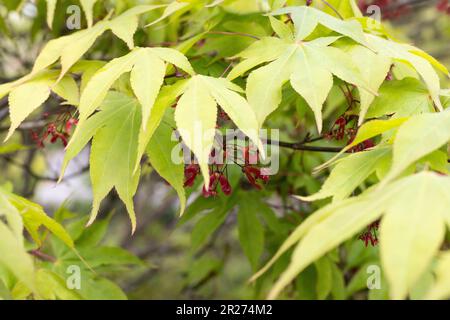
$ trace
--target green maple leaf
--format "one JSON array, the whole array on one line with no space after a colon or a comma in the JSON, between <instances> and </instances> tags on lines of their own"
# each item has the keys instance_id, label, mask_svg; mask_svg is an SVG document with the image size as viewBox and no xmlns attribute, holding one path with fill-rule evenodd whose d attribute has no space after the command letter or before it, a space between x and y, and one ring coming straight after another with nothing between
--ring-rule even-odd
<instances>
[{"instance_id":1,"label":"green maple leaf","mask_svg":"<svg viewBox=\"0 0 450 320\"><path fill-rule=\"evenodd\" d=\"M94 43L98 37L108 30L110 30L118 37L126 42L130 49L134 47L133 40L133 36L137 29L138 25L138 16L149 11L164 7L164 5L142 5L131 8L120 15L110 20L105 19L99 22L87 29L81 30L65 36L49 41L42 50L37 58L33 67L32 75L48 67L60 59L62 68L59 78L62 78L67 71L85 54Z\"/></svg>"},{"instance_id":2,"label":"green maple leaf","mask_svg":"<svg viewBox=\"0 0 450 320\"><path fill-rule=\"evenodd\" d=\"M142 123L144 131L146 130L149 117L163 82L167 67L166 62L176 65L190 74L194 72L186 57L176 50L168 48L136 48L131 52L124 56L114 59L105 65L93 75L83 91L80 100L79 108L80 114L80 123L86 120L102 102L111 87L121 75L131 71L130 80L132 89L142 106Z\"/></svg>"},{"instance_id":3,"label":"green maple leaf","mask_svg":"<svg viewBox=\"0 0 450 320\"><path fill-rule=\"evenodd\" d=\"M244 133L257 145L261 152L263 152L261 143L259 137L258 126L255 114L245 99L236 92L242 89L227 80L222 78L216 78L200 75L196 75L189 80L183 90L175 111L175 121L183 141L196 156L205 181L205 185L209 185L209 172L208 163L210 154L214 141L217 116L217 105L220 105L240 130Z\"/></svg>"},{"instance_id":4,"label":"green maple leaf","mask_svg":"<svg viewBox=\"0 0 450 320\"><path fill-rule=\"evenodd\" d=\"M353 21L342 21L317 10L306 7L297 7L281 9L272 14L280 14L291 13L296 33L293 41L288 35L281 39L270 37L257 41L237 56L244 59L230 72L228 79L232 80L249 70L263 63L270 63L250 73L247 82L247 96L250 104L255 111L260 127L267 116L277 108L281 101L281 87L289 80L292 86L306 101L314 112L318 131L322 131L322 107L333 85L333 75L366 91L373 96L376 90L372 90L353 62L351 55L331 45L341 37L337 36L324 37L308 41L304 40L314 29L320 23L360 43L366 43L364 35L359 24ZM282 31L280 26L279 33L287 34L287 30Z\"/></svg>"},{"instance_id":5,"label":"green maple leaf","mask_svg":"<svg viewBox=\"0 0 450 320\"><path fill-rule=\"evenodd\" d=\"M74 254L78 254L74 247L74 243L67 231L56 221L48 216L44 211L42 207L24 198L14 194L5 188L0 187L0 217L5 218L4 220L0 219L0 265L4 266L12 272L26 289L26 291L36 293L38 297L43 295L40 285L39 277L34 265L31 255L29 255L25 246L24 230L27 230L31 237L39 247L42 246L42 238L38 231L43 226L72 250Z\"/></svg>"},{"instance_id":6,"label":"green maple leaf","mask_svg":"<svg viewBox=\"0 0 450 320\"><path fill-rule=\"evenodd\" d=\"M412 117L399 128L393 143L393 161L389 172L382 183L386 183L397 177L409 166L423 157L440 148L446 144L450 139L450 110L446 109L444 112L434 113L428 113Z\"/></svg>"},{"instance_id":7,"label":"green maple leaf","mask_svg":"<svg viewBox=\"0 0 450 320\"><path fill-rule=\"evenodd\" d=\"M176 139L175 142L172 138L173 128L162 122L156 130L147 147L147 155L152 166L158 173L164 179L174 188L177 193L180 200L180 216L184 213L186 202L186 197L184 189L184 163L175 163L171 158L172 152L179 142Z\"/></svg>"},{"instance_id":8,"label":"green maple leaf","mask_svg":"<svg viewBox=\"0 0 450 320\"><path fill-rule=\"evenodd\" d=\"M111 92L106 98L100 107L100 111L89 118L78 126L78 135L71 139L71 143L67 147L62 169L61 179L68 164L92 138L92 146L90 160L90 173L94 196L91 217L88 224L92 223L96 218L101 201L108 194L112 188L115 188L119 196L125 204L130 217L133 232L135 230L136 222L134 207L132 199L136 191L140 174L140 170L134 171L137 159L138 137L141 124L141 109L139 103L134 99L126 95L116 92Z\"/></svg>"},{"instance_id":9,"label":"green maple leaf","mask_svg":"<svg viewBox=\"0 0 450 320\"><path fill-rule=\"evenodd\" d=\"M22 122L35 110L43 104L49 97L52 91L67 101L66 104L77 105L79 100L79 94L78 87L74 79L68 76L64 76L61 80L57 81L58 76L57 72L45 70L31 77L25 77L11 83L0 86L0 97L2 94L2 87L4 88L3 95L9 94L8 98L11 123L8 134L5 139L5 141L9 139Z\"/></svg>"},{"instance_id":10,"label":"green maple leaf","mask_svg":"<svg viewBox=\"0 0 450 320\"><path fill-rule=\"evenodd\" d=\"M341 160L339 160L320 190L320 191L313 195L305 197L298 197L304 201L313 201L333 196L333 201L338 201L347 197L365 180L374 172L376 171L380 163L386 159L390 160L391 156L391 149L385 147L383 148L378 148L368 151L356 153Z\"/></svg>"},{"instance_id":11,"label":"green maple leaf","mask_svg":"<svg viewBox=\"0 0 450 320\"><path fill-rule=\"evenodd\" d=\"M450 178L429 172L423 172L399 180L386 186L382 189L371 188L359 196L330 204L311 215L293 232L281 247L275 257L279 257L281 253L296 244L289 267L285 270L271 290L268 298L275 298L285 286L291 282L304 268L327 252L354 235L372 222L380 218L384 214L381 222L380 237L381 260L390 286L390 296L395 299L401 299L405 298L419 278L425 272L433 258L437 254L444 239L446 225L450 227L450 217L448 209L450 202ZM254 276L254 279L267 270L267 266ZM274 262L270 260L268 267Z\"/></svg>"},{"instance_id":12,"label":"green maple leaf","mask_svg":"<svg viewBox=\"0 0 450 320\"><path fill-rule=\"evenodd\" d=\"M447 69L433 58L424 52L413 46L392 41L373 35L366 34L368 41L373 49L377 51L381 55L403 62L405 62L414 68L424 81L433 100L433 101L439 110L443 110L441 102L439 98L440 90L440 82L439 77L433 67L433 66L440 70L449 76L449 73Z\"/></svg>"},{"instance_id":13,"label":"green maple leaf","mask_svg":"<svg viewBox=\"0 0 450 320\"><path fill-rule=\"evenodd\" d=\"M434 110L432 100L427 89L420 80L408 77L401 80L394 80L385 82L380 88L378 97L376 97L367 113L367 118L377 118L392 114L392 118L396 118L409 117L417 114L433 112Z\"/></svg>"},{"instance_id":14,"label":"green maple leaf","mask_svg":"<svg viewBox=\"0 0 450 320\"><path fill-rule=\"evenodd\" d=\"M448 271L450 268L450 252L445 250L438 258L438 262L435 271L436 276L436 280L426 294L425 299L435 300L440 299L447 299L450 295L450 276Z\"/></svg>"},{"instance_id":15,"label":"green maple leaf","mask_svg":"<svg viewBox=\"0 0 450 320\"><path fill-rule=\"evenodd\" d=\"M80 3L86 16L86 19L88 23L88 27L91 27L93 23L93 9L94 5L97 0L80 0ZM56 7L57 0L46 0L47 4L47 23L49 28L51 29L52 27L54 15Z\"/></svg>"},{"instance_id":16,"label":"green maple leaf","mask_svg":"<svg viewBox=\"0 0 450 320\"><path fill-rule=\"evenodd\" d=\"M311 34L319 24L331 30L346 36L363 45L368 45L360 23L354 20L342 20L335 17L320 10L306 6L298 6L294 7L287 7L276 10L270 14L275 15L291 14L290 15L295 27L296 40L303 40Z\"/></svg>"}]
</instances>

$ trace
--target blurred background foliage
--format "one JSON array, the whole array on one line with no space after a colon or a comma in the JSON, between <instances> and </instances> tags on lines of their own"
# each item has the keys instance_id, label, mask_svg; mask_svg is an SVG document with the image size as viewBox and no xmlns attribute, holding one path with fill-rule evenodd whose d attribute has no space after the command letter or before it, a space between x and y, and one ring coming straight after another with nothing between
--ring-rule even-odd
<instances>
[{"instance_id":1,"label":"blurred background foliage","mask_svg":"<svg viewBox=\"0 0 450 320\"><path fill-rule=\"evenodd\" d=\"M329 156L318 153L282 151L279 175L273 176L264 191L256 191L241 181L234 181L235 191L231 197L203 198L196 193L191 195L189 208L181 220L177 217L178 201L172 189L146 164L135 201L139 227L131 238L128 218L117 196L112 192L103 204L100 224L108 225L88 244L94 248L105 246L121 247L135 254L141 261L130 258L124 262L134 268L107 268L106 273L133 299L237 299L264 298L267 288L288 262L287 257L279 261L272 270L253 286L246 282L254 271L275 252L288 233L318 206L306 204L290 198L289 194L311 194L318 190L323 180L323 176L311 176L312 169L324 161ZM29 132L43 126L50 115L58 112L59 102L56 96L46 102L45 107L38 110L33 119L23 124L12 145L0 147L0 184L11 182L15 192L44 206L47 212L54 215L62 210L69 212L66 225L76 224L85 219L91 204L91 191L87 171L88 151L78 157L68 170L69 178L60 184L56 184L63 155L63 146L57 142L38 149ZM143 46L171 45L213 27L218 33L211 32L189 54L190 60L198 71L217 76L221 75L229 64L225 57L233 56L252 43L252 38L235 36L225 37L219 35L225 32L249 34L259 36L270 35L265 18L254 13L260 11L265 1L241 0L232 2L223 9L203 10L201 5L189 15L179 12L150 28L140 29L135 36L136 45ZM71 4L79 5L78 1L61 0L57 2L55 18L51 30L46 23L46 4L44 0L26 1L0 0L0 83L8 82L25 74L30 70L39 51L48 40L70 32L65 25L67 17L66 8ZM385 290L366 291L366 275L364 266L378 262L378 247L366 246L359 239L351 239L343 247L329 254L302 272L294 286L284 293L283 298L313 299L331 297L340 299L387 298ZM387 16L394 35L400 39L410 41L450 67L450 15L436 9L438 1L393 1L381 11L382 17ZM286 91L284 104L294 106L297 112L293 113L291 108L281 107L273 118L283 130L281 139L299 141L306 138L309 128L303 127L304 119L313 117L300 98L290 98ZM86 59L108 60L128 52L125 43L108 33L103 36L87 54ZM113 1L106 0L96 2L94 13L95 22L112 10L119 13L138 3L152 3L156 1L119 0ZM253 249L240 246L238 229L248 230L249 226L259 242ZM0 139L8 129L7 101L3 98L0 102ZM142 25L157 19L162 12L156 11L145 15ZM330 107L328 113L328 128L335 120L330 115L340 113ZM410 6L393 18L389 12L397 10L400 5ZM337 92L333 95L338 106L343 100L343 95ZM221 208L212 209L212 202L221 203ZM235 206L245 195L245 205ZM290 1L301 5L305 1ZM87 26L83 16L82 27ZM198 225L207 225L206 231Z\"/></svg>"}]
</instances>

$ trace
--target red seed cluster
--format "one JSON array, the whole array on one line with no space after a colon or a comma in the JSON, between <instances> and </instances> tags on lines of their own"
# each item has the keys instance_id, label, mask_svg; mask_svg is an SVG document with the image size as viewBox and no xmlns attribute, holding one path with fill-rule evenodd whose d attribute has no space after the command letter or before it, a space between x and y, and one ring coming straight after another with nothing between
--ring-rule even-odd
<instances>
[{"instance_id":1,"label":"red seed cluster","mask_svg":"<svg viewBox=\"0 0 450 320\"><path fill-rule=\"evenodd\" d=\"M360 240L363 241L366 247L370 244L369 243L373 246L377 245L379 241L378 237L379 221L376 221L368 226L367 228L359 237Z\"/></svg>"},{"instance_id":2,"label":"red seed cluster","mask_svg":"<svg viewBox=\"0 0 450 320\"><path fill-rule=\"evenodd\" d=\"M209 167L210 181L207 189L205 185L202 191L203 197L216 197L219 193L219 187L223 194L227 196L232 193L232 188L227 175L226 152L223 152L223 157L224 163L218 164L214 161L216 152L214 149L211 153L212 164ZM258 157L257 152L252 153L250 147L243 147L240 149L244 161L242 165L236 162L235 163L240 166L244 175L249 183L258 190L262 190L262 184L269 182L269 175L264 173L264 169L260 168L256 165ZM185 177L184 187L192 187L194 184L197 177L200 173L200 168L198 164L190 164L186 166L184 171Z\"/></svg>"},{"instance_id":3,"label":"red seed cluster","mask_svg":"<svg viewBox=\"0 0 450 320\"><path fill-rule=\"evenodd\" d=\"M346 138L348 139L347 144L351 144L354 140L357 134L358 130L356 126L350 124L353 120L356 125L356 121L354 121L353 116L340 116L335 122L333 126L329 132L324 136L330 140L342 140ZM357 145L353 147L348 151L352 152L359 152L371 148L375 146L372 140L368 139Z\"/></svg>"},{"instance_id":4,"label":"red seed cluster","mask_svg":"<svg viewBox=\"0 0 450 320\"><path fill-rule=\"evenodd\" d=\"M66 112L58 115L55 120L47 123L40 131L30 130L31 139L34 141L39 148L44 148L46 140L49 139L49 142L53 144L60 140L66 147L73 127L78 124L78 120L74 118L70 112ZM44 113L44 118L48 118L50 116L48 113Z\"/></svg>"}]
</instances>

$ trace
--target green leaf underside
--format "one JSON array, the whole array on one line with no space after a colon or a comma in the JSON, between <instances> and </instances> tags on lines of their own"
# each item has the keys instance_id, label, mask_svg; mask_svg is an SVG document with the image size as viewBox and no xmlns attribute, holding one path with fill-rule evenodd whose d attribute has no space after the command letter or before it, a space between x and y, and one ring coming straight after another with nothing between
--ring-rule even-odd
<instances>
[{"instance_id":1,"label":"green leaf underside","mask_svg":"<svg viewBox=\"0 0 450 320\"><path fill-rule=\"evenodd\" d=\"M386 186L383 190L371 188L360 196L333 203L317 211L302 224L297 229L279 250L284 252L298 242L291 259L291 263L278 280L269 294L269 298L275 298L285 286L302 270L312 262L345 240L352 236L385 213L381 223L381 257L391 289L391 297L395 299L405 298L411 288L429 264L444 238L445 223L448 218L447 210L450 199L450 178L427 172L414 175L404 178ZM405 230L400 233L396 226L404 219L401 224ZM264 268L255 277L268 269ZM274 257L280 257L279 253Z\"/></svg>"}]
</instances>

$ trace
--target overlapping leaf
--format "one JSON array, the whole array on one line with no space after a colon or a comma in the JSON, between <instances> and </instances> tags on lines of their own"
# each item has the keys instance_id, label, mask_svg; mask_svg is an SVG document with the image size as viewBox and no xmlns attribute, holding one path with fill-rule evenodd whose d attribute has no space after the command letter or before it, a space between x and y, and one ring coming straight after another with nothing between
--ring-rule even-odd
<instances>
[{"instance_id":1,"label":"overlapping leaf","mask_svg":"<svg viewBox=\"0 0 450 320\"><path fill-rule=\"evenodd\" d=\"M274 14L292 13L292 17L296 30L296 41L292 41L273 38L265 38L256 42L238 56L245 59L235 67L227 78L231 80L262 63L272 62L256 70L249 75L247 83L247 96L250 104L255 111L260 127L267 116L275 110L281 102L281 87L289 80L292 86L307 102L315 114L318 131L322 130L322 107L333 85L333 75L364 90L370 91L366 94L375 94L353 62L351 55L330 45L340 37L324 37L309 41L303 41L314 29L319 22L336 31L348 36L360 43L365 43L364 36L358 23L359 28L355 27L353 23L339 20L322 12L306 7L297 7L278 10Z\"/></svg>"},{"instance_id":2,"label":"overlapping leaf","mask_svg":"<svg viewBox=\"0 0 450 320\"><path fill-rule=\"evenodd\" d=\"M147 155L152 166L158 173L164 179L174 188L177 193L180 200L180 216L184 213L186 202L186 197L184 189L184 163L176 163L172 158L173 151L179 142L173 139L172 138L173 129L163 122L156 130L147 147Z\"/></svg>"},{"instance_id":3,"label":"overlapping leaf","mask_svg":"<svg viewBox=\"0 0 450 320\"><path fill-rule=\"evenodd\" d=\"M194 72L186 57L176 50L167 48L137 48L126 55L112 60L94 74L86 86L80 99L79 112L80 110L80 123L86 120L102 102L108 91L116 80L123 74L131 71L130 79L132 88L142 106L142 123L145 130L155 101L163 82L166 71L166 61L174 64L190 74Z\"/></svg>"},{"instance_id":4,"label":"overlapping leaf","mask_svg":"<svg viewBox=\"0 0 450 320\"><path fill-rule=\"evenodd\" d=\"M400 61L409 63L423 79L436 106L441 110L443 109L439 98L440 88L440 83L439 76L433 68L433 65L442 71L448 76L449 74L446 68L436 61L435 59L416 48L410 45L398 43L393 41L387 40L377 36L371 35L367 35L367 38L370 44L380 55L392 58Z\"/></svg>"},{"instance_id":5,"label":"overlapping leaf","mask_svg":"<svg viewBox=\"0 0 450 320\"><path fill-rule=\"evenodd\" d=\"M289 7L278 9L270 14L275 15L290 14L296 31L296 40L302 40L309 36L319 24L324 26L331 30L346 36L363 45L367 45L367 42L360 24L354 20L341 20L320 10L306 6L299 6L295 7Z\"/></svg>"},{"instance_id":6,"label":"overlapping leaf","mask_svg":"<svg viewBox=\"0 0 450 320\"><path fill-rule=\"evenodd\" d=\"M241 89L223 78L216 78L200 75L196 75L189 80L177 105L175 113L175 119L177 127L184 142L196 156L205 181L205 185L209 185L209 174L208 163L211 150L214 142L217 114L217 104L221 106L238 128L244 133L262 150L262 146L259 138L258 125L255 114L245 99L236 92Z\"/></svg>"},{"instance_id":7,"label":"overlapping leaf","mask_svg":"<svg viewBox=\"0 0 450 320\"><path fill-rule=\"evenodd\" d=\"M413 117L402 125L399 129L396 135L393 146L393 163L391 168L383 183L385 183L397 177L410 165L435 150L445 145L450 139L450 110L446 109L444 112L420 115Z\"/></svg>"},{"instance_id":8,"label":"overlapping leaf","mask_svg":"<svg viewBox=\"0 0 450 320\"><path fill-rule=\"evenodd\" d=\"M93 7L95 3L98 0L80 0L81 5L85 13L87 22L88 22L88 27L91 27L93 22ZM46 0L47 4L47 23L50 29L51 28L52 28L53 21L57 0Z\"/></svg>"},{"instance_id":9,"label":"overlapping leaf","mask_svg":"<svg viewBox=\"0 0 450 320\"><path fill-rule=\"evenodd\" d=\"M39 297L43 293L39 285L39 278L34 266L33 262L24 245L25 240L23 234L26 229L38 246L42 246L41 237L39 234L39 228L43 226L52 233L66 245L69 249L74 250L74 246L73 241L65 229L57 222L45 214L42 207L26 199L14 194L5 188L0 187L0 217L4 217L5 220L0 219L0 265L4 266L14 274L19 282L25 287L27 291L37 293Z\"/></svg>"},{"instance_id":10,"label":"overlapping leaf","mask_svg":"<svg viewBox=\"0 0 450 320\"><path fill-rule=\"evenodd\" d=\"M385 147L363 152L359 152L349 156L339 161L336 166L331 172L329 176L318 193L305 197L298 197L304 201L315 201L329 197L333 197L333 201L338 201L347 197L365 180L377 169L379 162L385 159L390 159L391 155L391 149Z\"/></svg>"},{"instance_id":11,"label":"overlapping leaf","mask_svg":"<svg viewBox=\"0 0 450 320\"><path fill-rule=\"evenodd\" d=\"M9 139L22 122L28 116L48 99L52 91L64 99L65 99L67 104L78 105L79 95L78 87L74 79L68 76L63 77L59 82L55 82L58 76L55 72L43 72L29 79L19 80L10 84L5 84L3 94L9 94L9 108L11 120L11 125L8 134L5 139L5 141Z\"/></svg>"},{"instance_id":12,"label":"overlapping leaf","mask_svg":"<svg viewBox=\"0 0 450 320\"><path fill-rule=\"evenodd\" d=\"M105 99L100 107L100 111L89 118L78 126L78 132L76 139L72 139L67 148L62 170L61 178L69 161L75 157L91 139L93 139L90 160L90 173L94 198L89 225L95 220L101 201L114 186L121 200L125 203L130 218L133 232L136 226L136 221L133 202L132 198L136 191L140 174L139 170L134 171L137 159L138 139L141 123L141 112L139 103L134 99L121 93L111 92Z\"/></svg>"},{"instance_id":13,"label":"overlapping leaf","mask_svg":"<svg viewBox=\"0 0 450 320\"><path fill-rule=\"evenodd\" d=\"M286 242L282 246L275 257L280 257L280 252L284 252L298 242L292 256L290 266L286 269L272 289L269 298L275 298L285 286L289 284L304 268L378 218L385 212L381 225L381 258L391 289L391 297L397 299L404 299L415 283L426 269L437 252L444 238L444 233L450 198L450 178L427 172L407 177L388 185L382 190L371 188L360 196L333 203L319 210L302 223ZM256 276L268 269L264 268Z\"/></svg>"},{"instance_id":14,"label":"overlapping leaf","mask_svg":"<svg viewBox=\"0 0 450 320\"><path fill-rule=\"evenodd\" d=\"M373 92L377 92L384 81L391 67L391 59L389 58L375 53L366 47L356 45L350 47L347 51L350 55L354 63L358 68L364 78L368 80L369 87ZM371 105L375 98L373 94L359 88L360 100L360 111L358 123L360 125L362 124Z\"/></svg>"},{"instance_id":15,"label":"overlapping leaf","mask_svg":"<svg viewBox=\"0 0 450 320\"><path fill-rule=\"evenodd\" d=\"M433 103L426 87L417 79L408 77L401 80L394 80L385 82L381 87L379 91L379 96L375 98L375 99L367 112L367 118L376 118L388 115L392 115L392 118L396 118L409 117L417 114L433 112Z\"/></svg>"},{"instance_id":16,"label":"overlapping leaf","mask_svg":"<svg viewBox=\"0 0 450 320\"><path fill-rule=\"evenodd\" d=\"M36 59L32 72L35 73L44 69L51 65L60 59L62 67L60 75L60 79L69 70L71 66L79 60L89 49L100 35L109 29L118 37L125 41L130 48L133 48L133 37L138 25L138 15L164 6L161 5L140 5L132 8L117 17L110 20L104 20L97 23L89 29L78 31L69 35L65 36L49 41Z\"/></svg>"}]
</instances>

